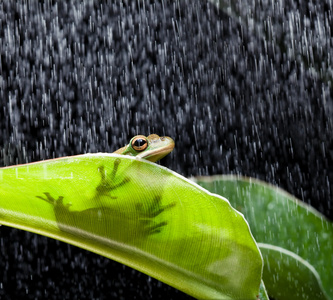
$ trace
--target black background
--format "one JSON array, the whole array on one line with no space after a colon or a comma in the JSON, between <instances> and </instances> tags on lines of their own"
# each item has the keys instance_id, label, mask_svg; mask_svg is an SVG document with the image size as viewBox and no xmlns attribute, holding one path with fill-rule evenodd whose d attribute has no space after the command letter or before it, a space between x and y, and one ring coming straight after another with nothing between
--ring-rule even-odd
<instances>
[{"instance_id":1,"label":"black background","mask_svg":"<svg viewBox=\"0 0 333 300\"><path fill-rule=\"evenodd\" d=\"M8 1L0 4L0 150L0 166L12 165L56 157L92 152L112 152L125 145L133 135L155 133L172 137L176 143L175 151L161 163L185 176L224 174L239 174L259 178L279 186L313 206L329 218L333 219L332 196L333 169L332 104L332 8L328 1L280 2L234 1L232 9L224 7L220 10L207 1L71 1L45 2ZM99 256L57 241L3 226L0 230L0 297L6 299L185 299L191 298L141 273Z\"/></svg>"}]
</instances>

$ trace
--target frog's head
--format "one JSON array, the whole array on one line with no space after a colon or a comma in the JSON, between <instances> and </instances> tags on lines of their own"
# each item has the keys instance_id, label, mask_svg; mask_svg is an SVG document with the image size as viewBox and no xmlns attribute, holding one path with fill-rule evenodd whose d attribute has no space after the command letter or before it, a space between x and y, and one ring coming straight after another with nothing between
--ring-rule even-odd
<instances>
[{"instance_id":1,"label":"frog's head","mask_svg":"<svg viewBox=\"0 0 333 300\"><path fill-rule=\"evenodd\" d=\"M129 144L122 148L121 148L114 152L120 154L125 155L136 156L150 161L155 162L159 160L171 152L174 148L175 144L173 140L169 137L165 136L161 137L155 134L152 134L147 137L142 135L138 135L134 137L130 140Z\"/></svg>"}]
</instances>

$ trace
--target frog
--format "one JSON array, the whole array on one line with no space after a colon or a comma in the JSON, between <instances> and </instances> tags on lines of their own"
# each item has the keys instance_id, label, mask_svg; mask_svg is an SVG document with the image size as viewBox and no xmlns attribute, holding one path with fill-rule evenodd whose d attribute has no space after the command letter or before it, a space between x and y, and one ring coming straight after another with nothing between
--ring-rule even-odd
<instances>
[{"instance_id":1,"label":"frog","mask_svg":"<svg viewBox=\"0 0 333 300\"><path fill-rule=\"evenodd\" d=\"M139 158L145 159L152 162L155 162L161 159L170 153L174 148L175 144L172 138L165 136L161 137L156 134L152 134L147 137L142 135L138 135L134 137L130 140L129 144L115 151L114 153L125 155L135 156Z\"/></svg>"},{"instance_id":2,"label":"frog","mask_svg":"<svg viewBox=\"0 0 333 300\"><path fill-rule=\"evenodd\" d=\"M155 218L167 210L171 209L175 206L174 202L162 205L162 195L155 195L152 201L145 205L140 202L136 203L125 212L117 210L113 208L102 204L95 207L79 211L70 210L71 204L65 204L63 196L54 197L48 192L44 192L43 196L38 195L35 197L52 205L59 229L63 231L73 233L77 230L77 234L84 235L88 238L94 239L98 236L103 237L110 235L110 227L115 228L114 232L111 233L113 238L120 240L127 236L125 230L130 227L135 228L135 237L141 237L155 235L161 232L168 223L164 220L155 221ZM174 142L172 138L165 136L161 137L156 134L152 134L148 136L138 135L133 137L127 145L115 151L115 154L134 156L138 159L147 160L154 163L170 153L174 148ZM125 186L130 182L130 177L116 178L121 159L117 157L114 161L112 170L108 175L103 164L97 168L100 175L100 182L95 188L95 195L92 200L98 203L98 199L105 197L109 202L118 197L112 195L112 191ZM120 229L118 224L127 224Z\"/></svg>"}]
</instances>

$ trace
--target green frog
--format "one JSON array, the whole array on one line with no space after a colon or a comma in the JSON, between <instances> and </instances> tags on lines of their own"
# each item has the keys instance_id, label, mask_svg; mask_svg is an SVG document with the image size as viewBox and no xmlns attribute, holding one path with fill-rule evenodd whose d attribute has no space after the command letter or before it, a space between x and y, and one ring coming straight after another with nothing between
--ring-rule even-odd
<instances>
[{"instance_id":1,"label":"green frog","mask_svg":"<svg viewBox=\"0 0 333 300\"><path fill-rule=\"evenodd\" d=\"M141 237L159 233L167 225L167 221L160 218L157 222L155 218L165 211L171 209L176 203L171 203L164 205L161 202L161 195L156 195L152 201L131 203L129 207L117 204L113 204L106 206L101 204L81 211L70 210L71 204L63 204L64 197L62 196L55 198L49 193L45 191L44 196L35 196L53 205L55 215L59 229L74 234L84 235L88 238L96 239L96 237L109 237L121 241L128 240L128 228L132 228L132 235L131 239L135 237ZM155 162L159 160L171 152L174 148L174 141L169 137L160 137L156 134L152 134L147 137L140 135L135 136L130 140L129 144L115 151L116 154L135 156L139 158ZM98 203L101 198L108 201L116 201L116 197L112 195L112 191L117 189L125 185L130 182L130 178L125 176L124 178L115 178L122 159L118 158L114 160L112 172L106 172L104 166L99 166L98 171L100 175L100 182L95 189L95 196L91 202Z\"/></svg>"},{"instance_id":2,"label":"green frog","mask_svg":"<svg viewBox=\"0 0 333 300\"><path fill-rule=\"evenodd\" d=\"M138 135L134 137L130 140L129 144L113 152L118 154L134 156L148 160L152 162L155 162L161 159L168 154L173 150L175 145L173 139L169 137L163 136L165 137L160 137L156 134L152 134L147 137L142 135Z\"/></svg>"}]
</instances>

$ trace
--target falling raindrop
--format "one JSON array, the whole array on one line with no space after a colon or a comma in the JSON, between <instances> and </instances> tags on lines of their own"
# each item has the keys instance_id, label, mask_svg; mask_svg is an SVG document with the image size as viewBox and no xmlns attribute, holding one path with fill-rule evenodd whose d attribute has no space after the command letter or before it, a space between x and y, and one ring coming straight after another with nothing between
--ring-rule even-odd
<instances>
[{"instance_id":1,"label":"falling raindrop","mask_svg":"<svg viewBox=\"0 0 333 300\"><path fill-rule=\"evenodd\" d=\"M4 166L90 152L111 152L126 144L132 135L154 133L171 136L176 142L175 151L163 160L163 164L185 176L224 174L240 174L259 178L280 186L333 219L333 183L332 58L332 1L300 3L296 1L220 1L220 9L211 1L188 1L124 1L105 3L97 1L43 1L8 1L0 4L0 66L0 165ZM3 271L0 289L0 296L8 294L10 282L18 282L12 290L15 298L29 294L32 298L75 298L78 293L86 293L91 298L157 298L170 292L170 298L186 297L155 281L132 274L137 285L128 289L130 280L111 276L130 272L116 264L83 251L42 237L1 228L1 267ZM137 289L148 284L149 288L140 294ZM97 268L92 262L99 261Z\"/></svg>"}]
</instances>

